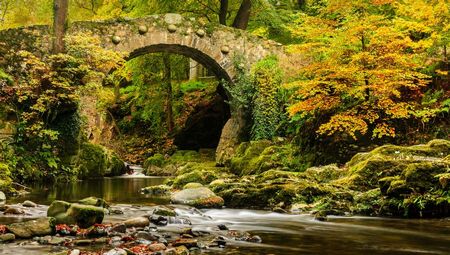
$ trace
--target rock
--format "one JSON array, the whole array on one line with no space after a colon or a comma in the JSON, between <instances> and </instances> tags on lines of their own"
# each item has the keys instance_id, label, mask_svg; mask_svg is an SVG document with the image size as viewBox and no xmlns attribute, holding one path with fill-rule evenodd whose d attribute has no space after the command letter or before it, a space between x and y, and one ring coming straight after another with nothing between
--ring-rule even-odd
<instances>
[{"instance_id":1,"label":"rock","mask_svg":"<svg viewBox=\"0 0 450 255\"><path fill-rule=\"evenodd\" d=\"M235 150L238 146L245 138L245 136L247 123L244 112L240 111L228 120L223 128L219 143L216 152L216 161L218 165L229 165L230 162L235 153Z\"/></svg>"},{"instance_id":2,"label":"rock","mask_svg":"<svg viewBox=\"0 0 450 255\"><path fill-rule=\"evenodd\" d=\"M142 239L151 241L155 241L159 239L159 238L155 236L149 232L144 231L140 231L136 233L135 237L138 239Z\"/></svg>"},{"instance_id":3,"label":"rock","mask_svg":"<svg viewBox=\"0 0 450 255\"><path fill-rule=\"evenodd\" d=\"M27 200L23 202L22 205L22 206L27 207L37 207L37 204L31 201Z\"/></svg>"},{"instance_id":4,"label":"rock","mask_svg":"<svg viewBox=\"0 0 450 255\"><path fill-rule=\"evenodd\" d=\"M161 196L170 195L170 193L171 187L166 185L158 185L156 186L152 186L146 187L142 189L141 190L142 193L147 194L158 196Z\"/></svg>"},{"instance_id":5,"label":"rock","mask_svg":"<svg viewBox=\"0 0 450 255\"><path fill-rule=\"evenodd\" d=\"M223 224L219 224L221 225L218 225L219 230L229 230L229 228Z\"/></svg>"},{"instance_id":6,"label":"rock","mask_svg":"<svg viewBox=\"0 0 450 255\"><path fill-rule=\"evenodd\" d=\"M52 202L47 211L47 216L50 217L55 217L62 213L65 213L71 205L70 203L64 201L56 200Z\"/></svg>"},{"instance_id":7,"label":"rock","mask_svg":"<svg viewBox=\"0 0 450 255\"><path fill-rule=\"evenodd\" d=\"M10 242L15 240L15 235L11 233L8 233L0 235L0 242Z\"/></svg>"},{"instance_id":8,"label":"rock","mask_svg":"<svg viewBox=\"0 0 450 255\"><path fill-rule=\"evenodd\" d=\"M6 196L1 190L0 193L0 202L6 201Z\"/></svg>"},{"instance_id":9,"label":"rock","mask_svg":"<svg viewBox=\"0 0 450 255\"><path fill-rule=\"evenodd\" d=\"M7 226L7 229L14 234L17 238L30 238L34 236L41 236L50 235L54 232L55 220L54 218L49 217L47 218L42 218L25 222L18 223L14 223Z\"/></svg>"},{"instance_id":10,"label":"rock","mask_svg":"<svg viewBox=\"0 0 450 255\"><path fill-rule=\"evenodd\" d=\"M156 215L152 215L151 218L151 222L156 225L159 226L166 226L168 223L168 217Z\"/></svg>"},{"instance_id":11,"label":"rock","mask_svg":"<svg viewBox=\"0 0 450 255\"><path fill-rule=\"evenodd\" d=\"M217 196L216 194L209 189L204 187L200 187L202 188L188 189L183 190L175 193L171 196L171 202L177 204L181 204L188 205L201 208L219 208L223 206L224 202L222 198Z\"/></svg>"},{"instance_id":12,"label":"rock","mask_svg":"<svg viewBox=\"0 0 450 255\"><path fill-rule=\"evenodd\" d=\"M114 225L111 229L112 232L125 233L126 231L126 225L124 223L121 223Z\"/></svg>"},{"instance_id":13,"label":"rock","mask_svg":"<svg viewBox=\"0 0 450 255\"><path fill-rule=\"evenodd\" d=\"M183 21L183 17L179 14L178 14L169 13L164 15L164 21L168 24L179 24Z\"/></svg>"},{"instance_id":14,"label":"rock","mask_svg":"<svg viewBox=\"0 0 450 255\"><path fill-rule=\"evenodd\" d=\"M94 242L94 240L92 239L76 239L78 240L74 240L73 243L76 246L88 246L93 244Z\"/></svg>"},{"instance_id":15,"label":"rock","mask_svg":"<svg viewBox=\"0 0 450 255\"><path fill-rule=\"evenodd\" d=\"M156 208L155 209L153 212L154 215L166 216L170 216L174 217L176 216L176 212L173 209L166 206L160 206Z\"/></svg>"},{"instance_id":16,"label":"rock","mask_svg":"<svg viewBox=\"0 0 450 255\"><path fill-rule=\"evenodd\" d=\"M246 240L249 242L257 243L261 243L262 242L262 238L256 235L254 236L253 236Z\"/></svg>"},{"instance_id":17,"label":"rock","mask_svg":"<svg viewBox=\"0 0 450 255\"><path fill-rule=\"evenodd\" d=\"M189 249L194 247L198 247L198 241L195 239L191 239L184 238L176 240L175 241L173 244L174 247L183 246Z\"/></svg>"},{"instance_id":18,"label":"rock","mask_svg":"<svg viewBox=\"0 0 450 255\"><path fill-rule=\"evenodd\" d=\"M5 210L4 209L4 214L13 214L18 215L25 214L25 211L19 208L7 206Z\"/></svg>"},{"instance_id":19,"label":"rock","mask_svg":"<svg viewBox=\"0 0 450 255\"><path fill-rule=\"evenodd\" d=\"M57 237L52 237L48 242L49 245L61 245L65 243L66 241L66 239L65 238Z\"/></svg>"},{"instance_id":20,"label":"rock","mask_svg":"<svg viewBox=\"0 0 450 255\"><path fill-rule=\"evenodd\" d=\"M81 251L77 249L75 249L71 251L69 255L80 255Z\"/></svg>"},{"instance_id":21,"label":"rock","mask_svg":"<svg viewBox=\"0 0 450 255\"><path fill-rule=\"evenodd\" d=\"M116 176L126 173L126 168L124 162L118 158L116 154L102 146L86 142L81 145L79 150L78 157L78 166L77 166L80 179L92 178L93 177ZM119 40L120 43L120 37Z\"/></svg>"},{"instance_id":22,"label":"rock","mask_svg":"<svg viewBox=\"0 0 450 255\"><path fill-rule=\"evenodd\" d=\"M123 222L127 228L132 227L145 227L149 226L150 222L150 220L146 217L138 217L130 219L129 219Z\"/></svg>"},{"instance_id":23,"label":"rock","mask_svg":"<svg viewBox=\"0 0 450 255\"><path fill-rule=\"evenodd\" d=\"M199 188L204 186L200 183L190 182L192 183L189 183L183 186L183 189L186 189Z\"/></svg>"},{"instance_id":24,"label":"rock","mask_svg":"<svg viewBox=\"0 0 450 255\"><path fill-rule=\"evenodd\" d=\"M149 245L148 249L149 248L152 252L162 251L166 249L166 246L164 244L160 243L157 243Z\"/></svg>"},{"instance_id":25,"label":"rock","mask_svg":"<svg viewBox=\"0 0 450 255\"><path fill-rule=\"evenodd\" d=\"M188 255L190 254L188 249L184 246L180 246L178 247L169 249L168 248L165 252L166 255Z\"/></svg>"},{"instance_id":26,"label":"rock","mask_svg":"<svg viewBox=\"0 0 450 255\"><path fill-rule=\"evenodd\" d=\"M89 197L78 201L79 204L88 205L105 208L109 208L110 207L106 201L104 199L100 198L93 197Z\"/></svg>"},{"instance_id":27,"label":"rock","mask_svg":"<svg viewBox=\"0 0 450 255\"><path fill-rule=\"evenodd\" d=\"M63 201L54 201L50 206L47 212L47 216L56 218L56 224L76 224L82 228L87 228L93 225L102 223L104 216L105 212L103 208L89 205L84 205L75 203L71 204Z\"/></svg>"},{"instance_id":28,"label":"rock","mask_svg":"<svg viewBox=\"0 0 450 255\"><path fill-rule=\"evenodd\" d=\"M111 250L110 250L107 252L102 254L105 255L126 255L128 254L127 251L123 250L125 249L116 248Z\"/></svg>"}]
</instances>

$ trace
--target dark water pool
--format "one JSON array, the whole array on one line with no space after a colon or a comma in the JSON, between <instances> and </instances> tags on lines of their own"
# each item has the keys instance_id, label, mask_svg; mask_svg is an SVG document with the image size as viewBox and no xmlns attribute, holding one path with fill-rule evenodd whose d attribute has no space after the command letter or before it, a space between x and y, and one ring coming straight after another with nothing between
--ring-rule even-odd
<instances>
[{"instance_id":1,"label":"dark water pool","mask_svg":"<svg viewBox=\"0 0 450 255\"><path fill-rule=\"evenodd\" d=\"M39 204L49 205L53 200L62 200L72 202L91 196L100 197L111 203L139 204L143 205L156 204L163 204L169 202L166 200L139 193L140 189L148 186L159 185L163 183L166 178L158 177L116 177L112 178L105 178L82 181L70 183L62 183L51 185L41 185L32 187L33 191L28 194L11 200L10 203L21 202L25 200L30 200Z\"/></svg>"}]
</instances>

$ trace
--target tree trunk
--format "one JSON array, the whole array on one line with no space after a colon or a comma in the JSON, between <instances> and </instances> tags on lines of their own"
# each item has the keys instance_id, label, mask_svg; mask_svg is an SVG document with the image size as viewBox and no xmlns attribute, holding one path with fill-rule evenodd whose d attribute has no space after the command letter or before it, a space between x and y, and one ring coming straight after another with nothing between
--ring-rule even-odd
<instances>
[{"instance_id":1,"label":"tree trunk","mask_svg":"<svg viewBox=\"0 0 450 255\"><path fill-rule=\"evenodd\" d=\"M172 98L173 98L171 79L171 70L170 55L167 53L163 54L164 72L163 82L165 87L166 93L166 100L165 104L166 112L166 120L169 133L172 133L174 129L173 108Z\"/></svg>"},{"instance_id":2,"label":"tree trunk","mask_svg":"<svg viewBox=\"0 0 450 255\"><path fill-rule=\"evenodd\" d=\"M60 53L64 51L64 37L67 19L68 13L68 1L70 0L54 0L54 23L53 27L54 33L54 38L53 51L55 54Z\"/></svg>"},{"instance_id":3,"label":"tree trunk","mask_svg":"<svg viewBox=\"0 0 450 255\"><path fill-rule=\"evenodd\" d=\"M238 11L233 23L233 27L236 28L244 30L247 29L250 17L252 5L252 0L243 0Z\"/></svg>"},{"instance_id":4,"label":"tree trunk","mask_svg":"<svg viewBox=\"0 0 450 255\"><path fill-rule=\"evenodd\" d=\"M221 0L220 3L219 21L219 23L226 26L227 24L226 20L227 22L228 5L229 4L228 0Z\"/></svg>"}]
</instances>

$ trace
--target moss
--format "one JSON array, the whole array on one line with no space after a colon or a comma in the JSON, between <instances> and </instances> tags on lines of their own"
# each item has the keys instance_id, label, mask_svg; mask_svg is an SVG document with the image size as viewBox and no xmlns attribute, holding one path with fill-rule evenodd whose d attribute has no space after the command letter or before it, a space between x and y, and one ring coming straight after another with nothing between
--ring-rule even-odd
<instances>
[{"instance_id":1,"label":"moss","mask_svg":"<svg viewBox=\"0 0 450 255\"><path fill-rule=\"evenodd\" d=\"M150 157L144 162L143 167L146 169L152 166L162 167L165 162L165 159L163 155L158 153Z\"/></svg>"},{"instance_id":2,"label":"moss","mask_svg":"<svg viewBox=\"0 0 450 255\"><path fill-rule=\"evenodd\" d=\"M183 189L189 189L202 187L204 186L200 183L189 183L185 185L184 184Z\"/></svg>"},{"instance_id":3,"label":"moss","mask_svg":"<svg viewBox=\"0 0 450 255\"><path fill-rule=\"evenodd\" d=\"M176 177L173 182L173 187L178 189L189 183L194 183L192 182L199 183L205 185L206 185L215 180L219 178L218 174L214 173L216 172L201 170L194 170L194 171L186 173Z\"/></svg>"},{"instance_id":4,"label":"moss","mask_svg":"<svg viewBox=\"0 0 450 255\"><path fill-rule=\"evenodd\" d=\"M218 196L212 196L214 197L205 198L196 200L189 204L191 206L198 208L221 208L224 204L224 199Z\"/></svg>"},{"instance_id":5,"label":"moss","mask_svg":"<svg viewBox=\"0 0 450 255\"><path fill-rule=\"evenodd\" d=\"M83 143L79 151L75 164L78 171L79 178L83 179L95 177L111 176L115 176L123 174L126 170L123 161L114 153L108 150L102 146L90 143Z\"/></svg>"},{"instance_id":6,"label":"moss","mask_svg":"<svg viewBox=\"0 0 450 255\"><path fill-rule=\"evenodd\" d=\"M405 184L409 187L413 189L417 192L424 192L428 190L440 188L440 184L438 179L435 176L441 173L446 172L450 170L450 166L448 164L441 162L420 162L422 163L411 164L407 167L403 173L405 180Z\"/></svg>"},{"instance_id":7,"label":"moss","mask_svg":"<svg viewBox=\"0 0 450 255\"><path fill-rule=\"evenodd\" d=\"M165 196L170 195L170 193L171 187L167 185L159 185L155 186L151 186L143 188L141 190L142 193L147 194L158 196Z\"/></svg>"},{"instance_id":8,"label":"moss","mask_svg":"<svg viewBox=\"0 0 450 255\"><path fill-rule=\"evenodd\" d=\"M16 191L12 188L11 183L12 185L11 173L9 168L7 164L1 163L0 164L0 191L7 193L13 193Z\"/></svg>"},{"instance_id":9,"label":"moss","mask_svg":"<svg viewBox=\"0 0 450 255\"><path fill-rule=\"evenodd\" d=\"M104 199L95 197L89 197L78 201L78 203L85 205L89 205L94 206L105 208L109 208L109 206L107 202Z\"/></svg>"},{"instance_id":10,"label":"moss","mask_svg":"<svg viewBox=\"0 0 450 255\"><path fill-rule=\"evenodd\" d=\"M201 160L201 155L197 151L185 150L178 150L168 159L168 163L177 164L183 164L187 162L200 162Z\"/></svg>"},{"instance_id":11,"label":"moss","mask_svg":"<svg viewBox=\"0 0 450 255\"><path fill-rule=\"evenodd\" d=\"M318 167L312 167L305 170L304 175L305 177L313 180L319 182L324 182L326 183L344 176L346 172L342 169L338 167L335 165L326 165L328 166Z\"/></svg>"}]
</instances>

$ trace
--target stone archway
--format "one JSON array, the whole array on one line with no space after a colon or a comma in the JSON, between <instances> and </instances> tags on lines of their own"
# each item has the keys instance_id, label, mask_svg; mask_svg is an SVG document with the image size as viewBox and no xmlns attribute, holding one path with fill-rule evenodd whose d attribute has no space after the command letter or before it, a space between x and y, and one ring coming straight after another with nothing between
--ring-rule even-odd
<instances>
[{"instance_id":1,"label":"stone archway","mask_svg":"<svg viewBox=\"0 0 450 255\"><path fill-rule=\"evenodd\" d=\"M66 33L71 34L85 33L98 38L103 46L108 49L128 53L131 58L147 53L166 52L185 55L210 68L218 78L233 82L235 74L233 63L233 57L239 55L250 65L270 55L281 55L285 53L281 44L256 37L244 31L223 26L205 24L192 18L185 18L177 14L165 14L163 15L154 15L142 18L99 21L91 21L75 22L70 25ZM27 50L39 55L51 54L52 34L50 26L33 26L0 31L0 43L5 44L6 48L14 50ZM224 127L218 148L218 163L223 163L222 159L232 152L235 145L240 142L245 125L241 114L231 112L232 116Z\"/></svg>"}]
</instances>

